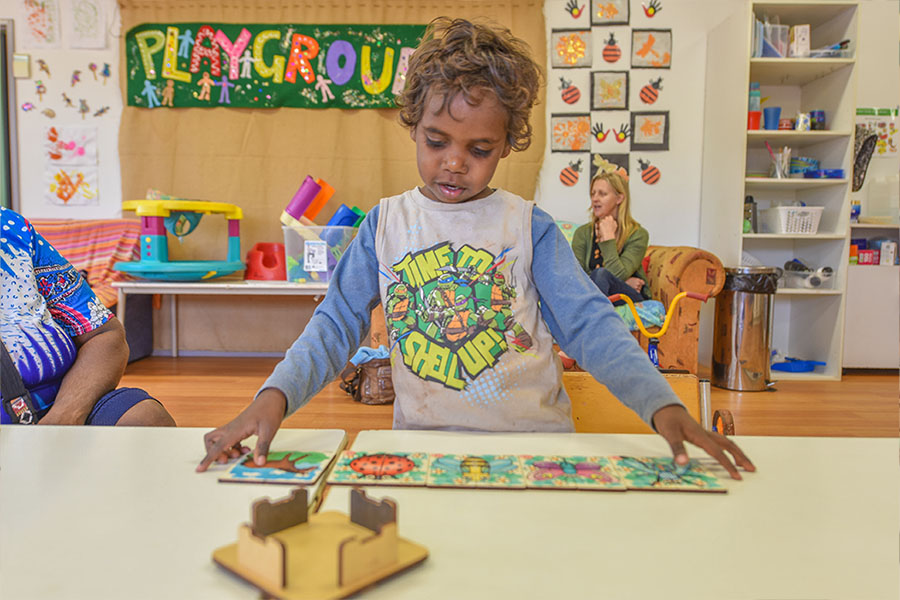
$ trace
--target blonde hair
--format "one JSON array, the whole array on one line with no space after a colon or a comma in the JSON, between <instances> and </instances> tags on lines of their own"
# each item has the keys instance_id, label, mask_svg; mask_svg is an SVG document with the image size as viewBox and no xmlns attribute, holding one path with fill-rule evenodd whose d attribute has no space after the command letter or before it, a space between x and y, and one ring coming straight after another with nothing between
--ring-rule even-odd
<instances>
[{"instance_id":1,"label":"blonde hair","mask_svg":"<svg viewBox=\"0 0 900 600\"><path fill-rule=\"evenodd\" d=\"M472 23L466 20L439 17L429 24L418 47L410 58L405 88L395 101L400 110L400 121L406 128L415 129L422 117L428 92L443 97L443 109L447 108L457 95L461 94L470 105L479 104L483 90L491 90L508 113L507 130L507 142L513 151L525 150L531 143L532 129L529 120L532 106L536 103L541 83L541 70L532 57L528 45L505 28L493 25Z\"/></svg>"},{"instance_id":2,"label":"blonde hair","mask_svg":"<svg viewBox=\"0 0 900 600\"><path fill-rule=\"evenodd\" d=\"M593 190L595 182L602 180L606 181L616 193L623 196L623 200L618 206L617 217L616 246L620 253L628 237L641 226L634 220L630 212L630 196L628 180L617 172L600 171L591 179L589 190ZM596 226L597 219L592 211L591 218L592 226Z\"/></svg>"}]
</instances>

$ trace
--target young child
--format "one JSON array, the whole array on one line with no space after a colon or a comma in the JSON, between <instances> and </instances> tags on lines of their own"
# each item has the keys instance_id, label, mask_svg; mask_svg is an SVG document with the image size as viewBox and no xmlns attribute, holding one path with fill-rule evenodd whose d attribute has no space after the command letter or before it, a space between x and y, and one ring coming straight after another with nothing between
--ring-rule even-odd
<instances>
[{"instance_id":1,"label":"young child","mask_svg":"<svg viewBox=\"0 0 900 600\"><path fill-rule=\"evenodd\" d=\"M575 230L571 247L581 267L605 295L626 294L633 302L640 302L650 298L649 289L645 287L647 277L642 266L642 261L648 248L649 238L648 232L631 217L629 187L627 179L618 173L610 172L599 172L592 178L590 186L591 221Z\"/></svg>"},{"instance_id":2,"label":"young child","mask_svg":"<svg viewBox=\"0 0 900 600\"><path fill-rule=\"evenodd\" d=\"M540 73L525 44L507 30L442 18L432 23L409 63L406 88L399 100L401 120L415 142L421 186L384 200L368 214L355 239L336 268L325 299L252 402L236 419L204 436L207 453L197 471L247 451L240 441L256 433L255 459L262 462L282 419L302 406L338 373L368 331L371 310L380 302L385 308L391 344L395 428L507 431L573 431L570 403L561 382L561 363L551 348L554 340L669 441L677 464L686 464L685 439L707 450L738 480L740 476L723 448L746 470L755 468L737 446L722 436L704 431L691 417L635 341L609 303L580 268L551 216L509 192L488 187L500 159L529 145L532 132L528 119L539 90Z\"/></svg>"}]
</instances>

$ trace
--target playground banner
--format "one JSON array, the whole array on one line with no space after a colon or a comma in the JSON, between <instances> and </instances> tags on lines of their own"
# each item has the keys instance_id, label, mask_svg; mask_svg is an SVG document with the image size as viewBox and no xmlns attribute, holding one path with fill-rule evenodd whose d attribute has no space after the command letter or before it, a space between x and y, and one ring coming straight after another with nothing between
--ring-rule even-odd
<instances>
[{"instance_id":1,"label":"playground banner","mask_svg":"<svg viewBox=\"0 0 900 600\"><path fill-rule=\"evenodd\" d=\"M393 99L404 87L409 58L425 30L425 25L226 24L192 22L171 24L149 23L134 27L126 35L127 105L148 108L166 107L325 108L394 108Z\"/></svg>"}]
</instances>

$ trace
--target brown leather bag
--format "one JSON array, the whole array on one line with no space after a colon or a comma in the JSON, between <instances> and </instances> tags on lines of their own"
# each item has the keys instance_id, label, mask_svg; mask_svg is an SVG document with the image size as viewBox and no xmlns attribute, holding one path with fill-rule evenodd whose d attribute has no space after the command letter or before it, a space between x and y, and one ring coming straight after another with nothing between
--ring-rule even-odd
<instances>
[{"instance_id":1,"label":"brown leather bag","mask_svg":"<svg viewBox=\"0 0 900 600\"><path fill-rule=\"evenodd\" d=\"M376 405L393 403L395 397L391 373L390 358L380 358L370 360L357 366L350 363L341 374L342 382L339 386L357 401L365 404Z\"/></svg>"}]
</instances>

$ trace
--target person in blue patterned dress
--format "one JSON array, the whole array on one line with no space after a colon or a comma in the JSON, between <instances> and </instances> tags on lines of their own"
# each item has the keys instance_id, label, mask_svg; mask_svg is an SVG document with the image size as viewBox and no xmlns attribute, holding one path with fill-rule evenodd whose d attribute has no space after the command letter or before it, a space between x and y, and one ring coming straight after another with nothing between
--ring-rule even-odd
<instances>
[{"instance_id":1,"label":"person in blue patterned dress","mask_svg":"<svg viewBox=\"0 0 900 600\"><path fill-rule=\"evenodd\" d=\"M81 274L19 214L9 209L0 208L0 255L2 259L2 295L0 299L0 336L29 393L40 424L141 425L174 426L175 422L163 406L143 390L132 388L116 388L124 372L128 356L128 349L123 326L97 298ZM3 425L12 422L12 416L0 410Z\"/></svg>"}]
</instances>

